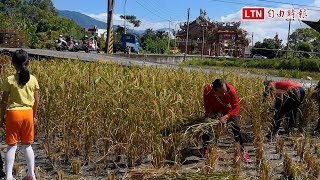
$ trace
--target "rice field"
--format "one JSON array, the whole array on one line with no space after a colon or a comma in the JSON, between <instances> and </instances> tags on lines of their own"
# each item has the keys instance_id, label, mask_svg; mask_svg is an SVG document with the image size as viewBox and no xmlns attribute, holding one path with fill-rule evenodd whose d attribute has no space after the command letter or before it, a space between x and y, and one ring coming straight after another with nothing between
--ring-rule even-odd
<instances>
[{"instance_id":1,"label":"rice field","mask_svg":"<svg viewBox=\"0 0 320 180\"><path fill-rule=\"evenodd\" d=\"M275 142L265 143L264 134L270 125L272 114L269 110L272 102L262 104L261 100L263 89L262 80L240 77L231 73L223 76L215 74L207 74L200 72L190 72L140 67L129 67L106 63L89 63L76 61L56 60L48 61L31 61L30 70L38 79L41 89L41 97L38 115L37 136L41 149L50 162L51 169L47 171L43 169L37 173L38 179L117 179L121 178L128 179L247 179L276 179L280 177L293 177L311 179L319 178L320 142L317 137L309 135L310 128L318 118L318 107L309 98L301 108L299 119L299 126L302 133L291 134L290 137L280 136ZM224 128L217 128L221 142L211 146L209 155L205 158L198 161L196 169L190 168L181 161L184 148L201 145L198 133L186 136L185 131L190 125L199 123L203 116L203 104L202 95L204 86L217 78L223 78L234 86L239 96L241 109L240 114L240 124L244 132L249 150L255 161L252 166L245 164L239 160L239 148ZM14 72L12 67L7 63L1 74L1 81L5 77ZM231 141L227 147L220 146L225 141ZM0 62L8 62L7 58L1 57ZM276 167L276 163L282 163L281 167Z\"/></svg>"}]
</instances>

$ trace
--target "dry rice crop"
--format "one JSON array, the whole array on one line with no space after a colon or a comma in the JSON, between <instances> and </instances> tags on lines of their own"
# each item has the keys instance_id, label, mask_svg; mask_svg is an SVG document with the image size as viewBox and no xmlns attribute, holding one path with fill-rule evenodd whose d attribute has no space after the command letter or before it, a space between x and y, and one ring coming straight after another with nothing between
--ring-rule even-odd
<instances>
[{"instance_id":1,"label":"dry rice crop","mask_svg":"<svg viewBox=\"0 0 320 180\"><path fill-rule=\"evenodd\" d=\"M164 165L163 161L166 156L172 157L174 161L178 160L183 135L179 134L175 125L203 115L203 105L202 95L205 84L211 82L216 78L224 78L236 88L239 97L241 106L240 119L240 125L248 125L257 124L255 132L258 133L261 127L266 127L270 121L269 105L262 104L261 99L263 88L261 80L242 77L230 74L221 75L198 72L188 72L181 70L170 70L141 67L129 67L106 63L89 63L74 61L51 60L53 61L31 61L30 71L37 77L41 87L41 102L38 115L38 137L44 139L44 149L53 162L54 166L58 170L60 161L68 162L73 165L74 174L81 173L81 164L98 164L107 161L107 157L113 155L124 155L129 165L134 166L151 154L153 158L153 165L158 168ZM12 67L6 66L1 77L1 81L13 71ZM171 135L165 136L160 132L164 129L170 129ZM211 167L216 158L214 154L207 162ZM262 143L261 133L254 135L260 139L256 143ZM315 109L308 117L312 118L317 113ZM61 170L59 176L60 180L64 175ZM235 168L238 172L239 162Z\"/></svg>"}]
</instances>

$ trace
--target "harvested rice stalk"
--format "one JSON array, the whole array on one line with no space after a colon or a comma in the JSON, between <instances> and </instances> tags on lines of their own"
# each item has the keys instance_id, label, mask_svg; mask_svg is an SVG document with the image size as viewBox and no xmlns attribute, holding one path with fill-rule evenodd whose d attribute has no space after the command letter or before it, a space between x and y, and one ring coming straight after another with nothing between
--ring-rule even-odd
<instances>
[{"instance_id":1,"label":"harvested rice stalk","mask_svg":"<svg viewBox=\"0 0 320 180\"><path fill-rule=\"evenodd\" d=\"M73 160L71 164L72 169L72 173L78 175L80 172L82 163L81 160L80 160L76 159L78 160Z\"/></svg>"},{"instance_id":2,"label":"harvested rice stalk","mask_svg":"<svg viewBox=\"0 0 320 180\"><path fill-rule=\"evenodd\" d=\"M286 151L284 154L283 168L284 166L284 174L286 177L287 178L291 177L291 178L293 177L292 166L293 163L291 158L290 157L287 153Z\"/></svg>"},{"instance_id":3,"label":"harvested rice stalk","mask_svg":"<svg viewBox=\"0 0 320 180\"><path fill-rule=\"evenodd\" d=\"M185 135L189 133L192 133L203 132L203 130L209 127L209 128L213 128L217 127L220 123L221 122L217 119L215 119L207 118L204 123L200 123L192 125L193 126L189 126L185 132Z\"/></svg>"},{"instance_id":4,"label":"harvested rice stalk","mask_svg":"<svg viewBox=\"0 0 320 180\"><path fill-rule=\"evenodd\" d=\"M270 167L270 163L267 161L263 160L261 164L260 173L259 179L262 180L266 180L270 179L269 176Z\"/></svg>"},{"instance_id":5,"label":"harvested rice stalk","mask_svg":"<svg viewBox=\"0 0 320 180\"><path fill-rule=\"evenodd\" d=\"M217 146L215 145L210 145L209 148L209 150L205 160L205 172L207 173L211 173L215 171L215 166L218 159L219 158Z\"/></svg>"},{"instance_id":6,"label":"harvested rice stalk","mask_svg":"<svg viewBox=\"0 0 320 180\"><path fill-rule=\"evenodd\" d=\"M220 121L216 119L207 118L205 122L193 125L188 127L186 131L184 132L183 137L184 140L188 140L189 141L194 138L194 136L198 138L200 136L204 133L207 133L212 135L213 137L211 138L212 142L216 142L218 140L216 136L218 133L219 135L222 128L219 128L221 125Z\"/></svg>"},{"instance_id":7,"label":"harvested rice stalk","mask_svg":"<svg viewBox=\"0 0 320 180\"><path fill-rule=\"evenodd\" d=\"M63 170L59 170L57 171L57 175L56 179L59 180L63 180L65 176L65 174Z\"/></svg>"},{"instance_id":8,"label":"harvested rice stalk","mask_svg":"<svg viewBox=\"0 0 320 180\"><path fill-rule=\"evenodd\" d=\"M282 138L277 138L276 143L276 153L279 154L280 154L280 159L282 157L283 153L284 143L284 139Z\"/></svg>"},{"instance_id":9,"label":"harvested rice stalk","mask_svg":"<svg viewBox=\"0 0 320 180\"><path fill-rule=\"evenodd\" d=\"M233 167L234 177L235 179L239 179L240 175L241 167L241 149L240 144L235 142L234 145L234 160L233 158L234 169Z\"/></svg>"}]
</instances>

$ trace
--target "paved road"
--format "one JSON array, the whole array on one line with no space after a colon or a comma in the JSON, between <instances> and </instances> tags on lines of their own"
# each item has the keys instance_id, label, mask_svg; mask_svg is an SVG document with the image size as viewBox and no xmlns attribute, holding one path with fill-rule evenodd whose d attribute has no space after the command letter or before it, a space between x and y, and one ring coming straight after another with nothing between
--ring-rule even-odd
<instances>
[{"instance_id":1,"label":"paved road","mask_svg":"<svg viewBox=\"0 0 320 180\"><path fill-rule=\"evenodd\" d=\"M209 68L197 67L181 67L176 64L169 64L152 62L148 62L141 60L131 59L126 57L114 56L110 55L93 53L77 52L63 52L50 50L34 49L25 49L29 54L36 55L51 57L81 60L88 61L108 61L124 65L131 65L142 66L162 68L170 69L174 69L176 70L181 68L187 71L202 71L206 73L214 72L215 73L227 73L221 70L222 71L213 70ZM305 87L309 87L317 83L317 81L304 79L288 78L293 81L302 83ZM245 76L254 78L258 78L265 79L266 77L265 75L261 75L248 73L238 72L233 72L241 76ZM269 76L267 78L274 81L284 79L283 77ZM0 52L4 49L11 51L17 50L17 48L0 48Z\"/></svg>"}]
</instances>

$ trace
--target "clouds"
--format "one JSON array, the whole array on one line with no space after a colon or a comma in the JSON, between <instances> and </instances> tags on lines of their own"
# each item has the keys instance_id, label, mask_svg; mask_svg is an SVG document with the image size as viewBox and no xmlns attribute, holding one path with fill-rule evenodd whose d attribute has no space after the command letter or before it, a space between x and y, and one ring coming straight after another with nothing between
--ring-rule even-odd
<instances>
[{"instance_id":1,"label":"clouds","mask_svg":"<svg viewBox=\"0 0 320 180\"><path fill-rule=\"evenodd\" d=\"M320 7L320 0L315 0L313 4L315 6Z\"/></svg>"},{"instance_id":2,"label":"clouds","mask_svg":"<svg viewBox=\"0 0 320 180\"><path fill-rule=\"evenodd\" d=\"M155 30L159 29L168 28L169 24L169 22L168 21L158 22L154 22L143 19L139 19L141 20L141 24L140 27L134 27L131 25L127 23L127 24L129 27L129 28L137 30L144 30L150 28L154 29ZM98 20L105 22L107 22L107 13L102 13L100 14L85 14L87 15ZM120 14L114 14L113 21L114 25L123 25L124 23L124 21L120 18ZM173 25L172 23L171 25Z\"/></svg>"},{"instance_id":3,"label":"clouds","mask_svg":"<svg viewBox=\"0 0 320 180\"><path fill-rule=\"evenodd\" d=\"M289 23L285 18L281 19L279 18L271 19L266 17L264 21L242 21L241 18L241 10L240 10L235 13L224 16L222 16L220 20L223 21L241 21L241 27L245 30L250 34L254 33L254 42L261 41L265 38L272 38L277 34L278 34L280 39L282 39L284 44L286 44L287 40L288 32L288 27ZM291 34L295 29L300 28L304 28L309 26L306 25L298 19L293 20L295 21L291 21ZM308 11L308 16L306 20L314 21L318 21L319 19L320 12L318 11ZM284 5L277 8L272 8L277 12L281 9L286 11L289 9L293 8L293 7L288 5ZM319 4L320 7L320 0L316 0L313 4ZM265 14L267 15L270 8L265 8ZM300 8L294 7L296 10Z\"/></svg>"},{"instance_id":4,"label":"clouds","mask_svg":"<svg viewBox=\"0 0 320 180\"><path fill-rule=\"evenodd\" d=\"M254 42L261 41L265 38L269 38L274 37L278 32L279 37L282 39L286 39L287 27L284 25L289 23L285 21L287 20L277 20L267 19L263 21L242 21L241 18L241 11L235 12L237 13L226 15L228 16L222 16L220 20L223 21L229 22L230 21L241 21L241 27L245 30L250 34L254 33Z\"/></svg>"}]
</instances>

